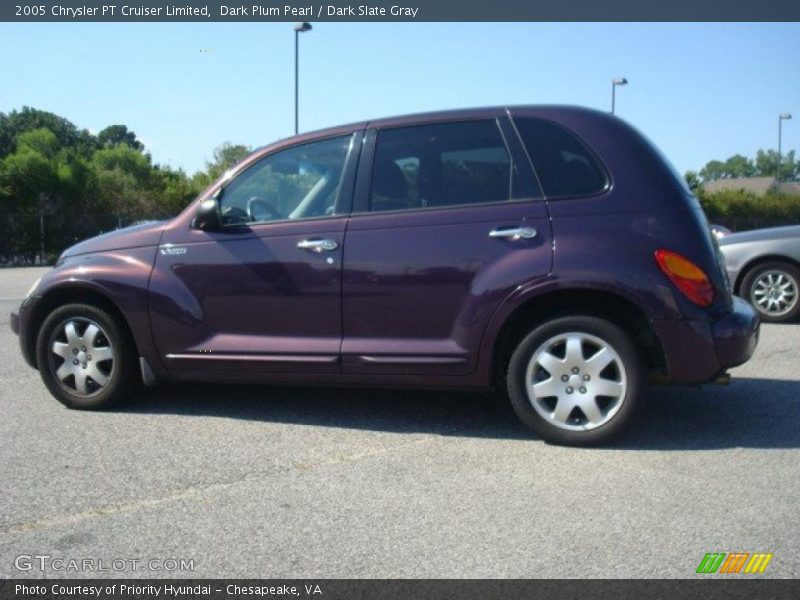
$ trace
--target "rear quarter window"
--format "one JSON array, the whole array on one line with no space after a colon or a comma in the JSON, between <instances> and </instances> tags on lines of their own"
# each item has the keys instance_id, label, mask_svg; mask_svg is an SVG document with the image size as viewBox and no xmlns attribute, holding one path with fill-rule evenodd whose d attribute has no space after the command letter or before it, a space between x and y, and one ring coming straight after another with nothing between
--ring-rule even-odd
<instances>
[{"instance_id":1,"label":"rear quarter window","mask_svg":"<svg viewBox=\"0 0 800 600\"><path fill-rule=\"evenodd\" d=\"M372 212L465 206L501 202L530 197L530 185L525 186L496 119L481 120L404 126L379 130L376 143L370 197L370 208ZM535 190L534 197L540 197L539 191Z\"/></svg>"},{"instance_id":2,"label":"rear quarter window","mask_svg":"<svg viewBox=\"0 0 800 600\"><path fill-rule=\"evenodd\" d=\"M603 192L608 186L608 179L605 171L594 156L578 137L560 125L548 120L531 117L514 118L515 124L532 162L546 197L550 198L561 197L594 195Z\"/></svg>"}]
</instances>

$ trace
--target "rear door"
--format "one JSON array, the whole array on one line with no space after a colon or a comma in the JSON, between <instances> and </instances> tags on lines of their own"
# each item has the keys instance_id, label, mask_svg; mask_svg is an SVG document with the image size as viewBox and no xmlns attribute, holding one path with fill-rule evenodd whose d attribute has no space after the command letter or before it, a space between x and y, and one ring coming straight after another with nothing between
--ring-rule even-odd
<instances>
[{"instance_id":1,"label":"rear door","mask_svg":"<svg viewBox=\"0 0 800 600\"><path fill-rule=\"evenodd\" d=\"M547 208L529 162L509 121L504 116L373 129L368 131L357 178L354 210L346 232L343 280L343 372L365 374L463 374L475 369L477 351L486 323L501 301L520 284L548 275L552 262L552 237Z\"/></svg>"}]
</instances>

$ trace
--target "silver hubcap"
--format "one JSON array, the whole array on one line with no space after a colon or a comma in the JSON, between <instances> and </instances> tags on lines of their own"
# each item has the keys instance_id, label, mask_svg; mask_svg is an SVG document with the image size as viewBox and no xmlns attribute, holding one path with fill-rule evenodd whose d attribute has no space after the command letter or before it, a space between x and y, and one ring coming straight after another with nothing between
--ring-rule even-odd
<instances>
[{"instance_id":1,"label":"silver hubcap","mask_svg":"<svg viewBox=\"0 0 800 600\"><path fill-rule=\"evenodd\" d=\"M763 273L754 282L751 288L751 300L758 310L770 316L779 316L789 313L795 306L798 300L797 289L797 282L787 273L777 270L771 270Z\"/></svg>"},{"instance_id":2,"label":"silver hubcap","mask_svg":"<svg viewBox=\"0 0 800 600\"><path fill-rule=\"evenodd\" d=\"M98 394L108 383L112 375L115 363L114 358L114 350L106 333L96 322L85 318L74 318L65 321L56 328L50 338L50 367L56 379L63 388L73 395L88 397Z\"/></svg>"},{"instance_id":3,"label":"silver hubcap","mask_svg":"<svg viewBox=\"0 0 800 600\"><path fill-rule=\"evenodd\" d=\"M612 346L596 336L579 332L571 332L552 337L537 348L530 359L526 373L526 388L529 399L536 412L549 423L560 428L570 430L589 430L604 424L614 417L624 401L627 388L626 372L621 359Z\"/></svg>"}]
</instances>

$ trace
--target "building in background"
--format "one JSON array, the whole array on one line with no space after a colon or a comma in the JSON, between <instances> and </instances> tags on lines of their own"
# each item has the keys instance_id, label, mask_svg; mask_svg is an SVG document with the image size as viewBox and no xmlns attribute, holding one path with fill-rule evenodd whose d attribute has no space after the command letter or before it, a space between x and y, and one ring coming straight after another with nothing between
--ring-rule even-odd
<instances>
[{"instance_id":1,"label":"building in background","mask_svg":"<svg viewBox=\"0 0 800 600\"><path fill-rule=\"evenodd\" d=\"M768 191L775 190L775 178L771 176L767 177L735 178L723 178L703 183L702 187L704 191L711 193L729 190L742 190L750 192L760 196L765 195ZM781 193L793 195L800 195L800 182L782 182L778 188Z\"/></svg>"}]
</instances>

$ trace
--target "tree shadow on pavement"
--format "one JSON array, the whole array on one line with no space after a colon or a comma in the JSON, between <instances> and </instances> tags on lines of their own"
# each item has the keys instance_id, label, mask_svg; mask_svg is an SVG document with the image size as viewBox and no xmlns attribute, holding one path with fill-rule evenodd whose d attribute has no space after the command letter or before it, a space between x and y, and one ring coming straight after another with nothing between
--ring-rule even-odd
<instances>
[{"instance_id":1,"label":"tree shadow on pavement","mask_svg":"<svg viewBox=\"0 0 800 600\"><path fill-rule=\"evenodd\" d=\"M167 385L141 391L116 411L128 413L183 415L389 432L427 433L446 436L530 440L537 437L519 423L507 400L498 395L437 391L202 384ZM698 450L735 447L758 448L800 448L800 382L793 380L742 378L733 380L731 386L677 387L652 387L632 427L607 448L622 450Z\"/></svg>"}]
</instances>

